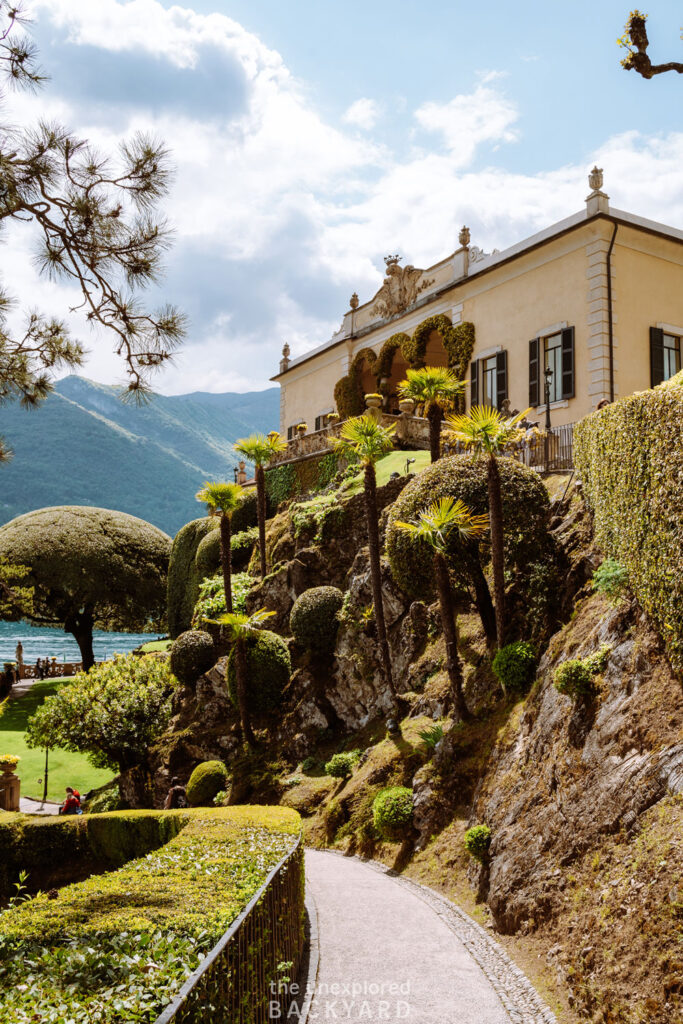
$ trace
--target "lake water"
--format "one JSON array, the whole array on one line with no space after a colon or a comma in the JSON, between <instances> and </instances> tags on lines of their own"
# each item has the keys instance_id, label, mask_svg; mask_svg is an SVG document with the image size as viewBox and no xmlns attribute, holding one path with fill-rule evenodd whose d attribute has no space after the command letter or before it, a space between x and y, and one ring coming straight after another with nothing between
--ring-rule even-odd
<instances>
[{"instance_id":1,"label":"lake water","mask_svg":"<svg viewBox=\"0 0 683 1024\"><path fill-rule=\"evenodd\" d=\"M0 669L4 661L14 661L17 642L21 640L24 650L24 663L33 665L37 658L56 657L59 662L78 662L81 658L78 646L72 635L57 628L36 627L22 622L8 622L0 621ZM112 657L114 653L127 653L143 643L157 639L157 634L140 634L109 632L94 630L93 643L95 659L101 661Z\"/></svg>"}]
</instances>

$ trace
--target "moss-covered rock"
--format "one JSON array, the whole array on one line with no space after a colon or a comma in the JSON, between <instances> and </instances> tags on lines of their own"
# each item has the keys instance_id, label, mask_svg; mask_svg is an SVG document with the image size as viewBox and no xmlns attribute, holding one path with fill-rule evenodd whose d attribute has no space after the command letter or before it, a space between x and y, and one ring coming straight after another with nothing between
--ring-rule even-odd
<instances>
[{"instance_id":1,"label":"moss-covered rock","mask_svg":"<svg viewBox=\"0 0 683 1024\"><path fill-rule=\"evenodd\" d=\"M343 592L337 588L330 586L322 586L309 589L299 596L293 605L290 615L290 629L295 640L304 648L318 654L326 654L333 650L338 628L338 615L343 603Z\"/></svg>"},{"instance_id":2,"label":"moss-covered rock","mask_svg":"<svg viewBox=\"0 0 683 1024\"><path fill-rule=\"evenodd\" d=\"M442 459L426 469L407 485L392 506L388 516L386 549L394 578L407 594L419 598L430 596L434 591L433 557L430 547L396 525L400 521L414 521L420 512L434 501L443 497L460 498L476 515L488 512L487 464L485 459L467 455L458 455ZM550 497L537 474L513 459L506 457L499 460L503 506L506 564L508 568L527 565L535 561L547 545L547 526ZM456 573L464 566L464 551L456 532L452 531L447 548L449 560Z\"/></svg>"},{"instance_id":3,"label":"moss-covered rock","mask_svg":"<svg viewBox=\"0 0 683 1024\"><path fill-rule=\"evenodd\" d=\"M284 689L288 683L291 675L291 661L288 647L281 637L269 630L259 630L251 635L247 642L247 661L248 669L247 700L250 713L257 715L272 712L280 705ZM228 691L235 707L237 707L237 698L235 668L235 653L233 648L228 659L227 670Z\"/></svg>"},{"instance_id":4,"label":"moss-covered rock","mask_svg":"<svg viewBox=\"0 0 683 1024\"><path fill-rule=\"evenodd\" d=\"M215 760L201 763L193 770L186 788L188 802L192 807L203 806L211 806L217 793L225 789L228 774L228 770L223 762Z\"/></svg>"},{"instance_id":5,"label":"moss-covered rock","mask_svg":"<svg viewBox=\"0 0 683 1024\"><path fill-rule=\"evenodd\" d=\"M192 686L200 676L211 668L216 660L216 652L213 639L210 634L201 630L188 630L175 639L171 647L170 662L171 671L179 681L185 685Z\"/></svg>"}]
</instances>

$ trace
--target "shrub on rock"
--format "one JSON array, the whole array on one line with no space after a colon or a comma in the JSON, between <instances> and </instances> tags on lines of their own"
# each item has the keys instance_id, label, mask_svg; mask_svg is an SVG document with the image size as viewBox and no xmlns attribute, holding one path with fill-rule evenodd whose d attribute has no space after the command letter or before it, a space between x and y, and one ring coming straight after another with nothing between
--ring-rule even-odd
<instances>
[{"instance_id":1,"label":"shrub on rock","mask_svg":"<svg viewBox=\"0 0 683 1024\"><path fill-rule=\"evenodd\" d=\"M199 763L193 771L186 788L188 804L193 807L202 806L211 806L217 793L225 789L228 774L228 770L222 762L216 760Z\"/></svg>"},{"instance_id":2,"label":"shrub on rock","mask_svg":"<svg viewBox=\"0 0 683 1024\"><path fill-rule=\"evenodd\" d=\"M334 755L325 765L325 773L333 778L346 779L352 775L356 758L350 753L346 752L342 752Z\"/></svg>"},{"instance_id":3,"label":"shrub on rock","mask_svg":"<svg viewBox=\"0 0 683 1024\"><path fill-rule=\"evenodd\" d=\"M213 666L216 660L216 653L213 640L210 634L201 630L188 630L180 635L171 645L170 662L171 672L183 684L189 686L193 685L199 677Z\"/></svg>"},{"instance_id":4,"label":"shrub on rock","mask_svg":"<svg viewBox=\"0 0 683 1024\"><path fill-rule=\"evenodd\" d=\"M219 535L217 519L210 517L202 517L187 524L176 534L172 545L168 573L167 610L169 634L173 640L190 627L194 609L199 596L199 587L205 575L200 571L197 561L198 550L203 540L213 532Z\"/></svg>"},{"instance_id":5,"label":"shrub on rock","mask_svg":"<svg viewBox=\"0 0 683 1024\"><path fill-rule=\"evenodd\" d=\"M322 586L309 589L299 596L293 605L290 615L290 629L295 640L303 647L313 652L322 654L331 652L334 647L338 626L338 613L343 603L343 592L334 586Z\"/></svg>"},{"instance_id":6,"label":"shrub on rock","mask_svg":"<svg viewBox=\"0 0 683 1024\"><path fill-rule=\"evenodd\" d=\"M279 635L267 630L256 630L247 639L247 676L248 682L247 703L250 714L259 714L268 713L276 709L281 702L284 689L289 681L291 673L291 661L289 651L285 642ZM229 695L235 707L237 707L237 697L235 663L235 651L233 647L228 660L227 669L227 680Z\"/></svg>"},{"instance_id":7,"label":"shrub on rock","mask_svg":"<svg viewBox=\"0 0 683 1024\"><path fill-rule=\"evenodd\" d=\"M483 863L487 858L492 835L490 827L485 824L481 824L471 827L465 834L464 840L465 848L472 857Z\"/></svg>"},{"instance_id":8,"label":"shrub on rock","mask_svg":"<svg viewBox=\"0 0 683 1024\"><path fill-rule=\"evenodd\" d=\"M423 471L406 486L393 504L388 517L386 549L394 579L408 595L418 598L430 597L434 591L434 581L432 552L424 542L396 526L400 522L413 522L422 510L440 498L451 497L462 500L474 514L488 513L487 463L485 459L467 455L457 455L441 459ZM498 460L502 492L506 566L523 566L538 559L540 550L547 544L548 492L536 473L513 459L505 457ZM449 561L458 575L468 577L463 562L467 552L454 529L450 534L446 550Z\"/></svg>"},{"instance_id":9,"label":"shrub on rock","mask_svg":"<svg viewBox=\"0 0 683 1024\"><path fill-rule=\"evenodd\" d=\"M496 653L492 665L493 672L500 682L504 692L524 692L533 679L536 666L536 655L533 645L526 641L518 641L509 644L502 648Z\"/></svg>"},{"instance_id":10,"label":"shrub on rock","mask_svg":"<svg viewBox=\"0 0 683 1024\"><path fill-rule=\"evenodd\" d=\"M413 812L413 794L410 788L397 786L384 789L375 798L373 805L373 824L382 838L389 839L400 839L406 834L412 822Z\"/></svg>"}]
</instances>

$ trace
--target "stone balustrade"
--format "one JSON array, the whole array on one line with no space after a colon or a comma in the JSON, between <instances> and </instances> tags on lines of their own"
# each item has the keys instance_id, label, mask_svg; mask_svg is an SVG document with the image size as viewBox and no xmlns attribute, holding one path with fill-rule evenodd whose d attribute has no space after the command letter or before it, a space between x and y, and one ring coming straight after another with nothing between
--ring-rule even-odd
<instances>
[{"instance_id":1,"label":"stone balustrade","mask_svg":"<svg viewBox=\"0 0 683 1024\"><path fill-rule=\"evenodd\" d=\"M296 461L318 454L323 454L331 450L330 440L341 435L342 422L336 422L320 430L295 437L288 441L287 448L277 455L270 463L270 467ZM405 413L396 415L381 413L381 422L383 426L396 425L396 440L411 447L429 449L429 427L426 419Z\"/></svg>"}]
</instances>

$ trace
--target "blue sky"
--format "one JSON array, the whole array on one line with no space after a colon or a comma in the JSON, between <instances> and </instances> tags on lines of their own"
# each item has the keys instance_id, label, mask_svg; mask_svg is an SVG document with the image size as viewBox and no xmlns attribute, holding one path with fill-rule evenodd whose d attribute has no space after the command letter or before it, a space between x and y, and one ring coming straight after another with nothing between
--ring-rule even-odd
<instances>
[{"instance_id":1,"label":"blue sky","mask_svg":"<svg viewBox=\"0 0 683 1024\"><path fill-rule=\"evenodd\" d=\"M326 340L338 326L352 290L368 300L381 282L382 255L395 251L420 267L436 261L455 248L458 227L469 223L473 242L487 249L503 247L579 209L587 192L586 173L595 160L605 168L606 189L617 207L683 226L683 76L667 74L648 82L620 68L617 44L629 5L608 0L570 5L442 2L295 0L198 0L179 6L160 0L33 0L34 32L51 82L39 97L15 97L16 116L26 121L41 115L59 119L109 149L136 128L152 131L167 141L177 167L176 183L166 206L177 239L159 295L188 310L191 333L176 364L156 380L161 392L244 390L265 386L286 340L296 355ZM15 256L5 275L11 289L60 314L72 298L59 287L36 281L25 230L6 239ZM651 55L658 60L682 59L681 6L669 0L648 7ZM74 317L72 327L92 348L86 374L107 383L121 378L107 336L94 336Z\"/></svg>"}]
</instances>

